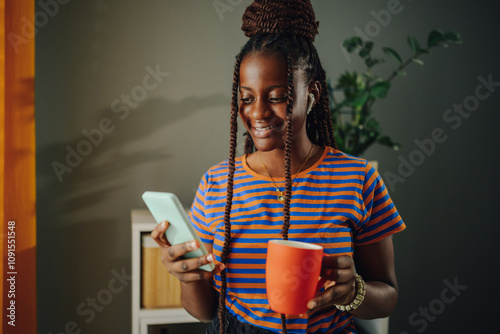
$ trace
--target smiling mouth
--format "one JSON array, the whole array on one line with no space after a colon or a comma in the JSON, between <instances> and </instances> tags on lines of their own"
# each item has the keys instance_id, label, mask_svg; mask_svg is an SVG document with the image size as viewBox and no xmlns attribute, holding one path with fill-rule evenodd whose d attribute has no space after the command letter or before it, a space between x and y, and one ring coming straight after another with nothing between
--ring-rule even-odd
<instances>
[{"instance_id":1,"label":"smiling mouth","mask_svg":"<svg viewBox=\"0 0 500 334\"><path fill-rule=\"evenodd\" d=\"M254 137L257 138L266 138L274 136L275 133L279 131L282 125L283 124L272 124L274 125L262 126L252 126L253 131L252 132Z\"/></svg>"},{"instance_id":2,"label":"smiling mouth","mask_svg":"<svg viewBox=\"0 0 500 334\"><path fill-rule=\"evenodd\" d=\"M254 127L254 129L258 131L262 131L269 130L275 128L275 126L273 125L265 127Z\"/></svg>"}]
</instances>

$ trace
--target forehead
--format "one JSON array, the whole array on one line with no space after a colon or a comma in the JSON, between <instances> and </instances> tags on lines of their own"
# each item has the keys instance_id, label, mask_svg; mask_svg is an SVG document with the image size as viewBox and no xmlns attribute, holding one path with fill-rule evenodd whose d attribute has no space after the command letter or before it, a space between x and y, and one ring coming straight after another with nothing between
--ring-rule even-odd
<instances>
[{"instance_id":1,"label":"forehead","mask_svg":"<svg viewBox=\"0 0 500 334\"><path fill-rule=\"evenodd\" d=\"M284 56L274 53L255 52L247 55L242 61L240 67L240 82L247 84L256 84L260 82L264 82L273 81L286 84L287 80L287 62Z\"/></svg>"},{"instance_id":2,"label":"forehead","mask_svg":"<svg viewBox=\"0 0 500 334\"><path fill-rule=\"evenodd\" d=\"M282 54L262 51L258 51L246 55L243 59L240 66L240 83L245 86L251 85L266 84L273 83L279 85L283 85L287 86L288 72L287 62L286 58ZM305 71L298 69L293 69L294 82L301 81L305 81Z\"/></svg>"}]
</instances>

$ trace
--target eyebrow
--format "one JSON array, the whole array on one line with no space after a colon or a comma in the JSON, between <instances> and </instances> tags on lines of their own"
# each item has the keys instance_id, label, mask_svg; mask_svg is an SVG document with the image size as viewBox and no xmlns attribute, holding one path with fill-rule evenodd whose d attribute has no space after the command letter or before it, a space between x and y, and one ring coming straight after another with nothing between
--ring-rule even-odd
<instances>
[{"instance_id":1,"label":"eyebrow","mask_svg":"<svg viewBox=\"0 0 500 334\"><path fill-rule=\"evenodd\" d=\"M267 87L268 90L276 88L287 88L288 90L288 87L284 85L275 85ZM240 89L243 89L252 91L253 90L249 87L244 86L240 86Z\"/></svg>"}]
</instances>

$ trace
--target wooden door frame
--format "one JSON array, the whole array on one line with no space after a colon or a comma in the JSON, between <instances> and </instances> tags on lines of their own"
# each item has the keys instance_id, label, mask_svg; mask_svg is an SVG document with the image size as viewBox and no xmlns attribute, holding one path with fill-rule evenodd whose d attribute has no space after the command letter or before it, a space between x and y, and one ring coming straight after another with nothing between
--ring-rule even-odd
<instances>
[{"instance_id":1,"label":"wooden door frame","mask_svg":"<svg viewBox=\"0 0 500 334\"><path fill-rule=\"evenodd\" d=\"M36 206L35 151L34 66L35 58L35 32L30 33L26 26L26 22L35 23L35 0L1 0L1 61L0 70L2 77L0 97L1 104L0 167L2 189L0 197L2 208L0 215L3 229L0 244L2 256L0 277L3 285L1 292L2 297L1 328L3 333L22 333L33 334L37 332L36 263ZM14 302L15 308L15 327L11 325L8 317L13 312L6 309ZM10 259L15 259L13 263L6 256L10 250L12 255ZM14 285L8 284L7 278L13 278ZM8 249L8 245L14 245L15 251Z\"/></svg>"}]
</instances>

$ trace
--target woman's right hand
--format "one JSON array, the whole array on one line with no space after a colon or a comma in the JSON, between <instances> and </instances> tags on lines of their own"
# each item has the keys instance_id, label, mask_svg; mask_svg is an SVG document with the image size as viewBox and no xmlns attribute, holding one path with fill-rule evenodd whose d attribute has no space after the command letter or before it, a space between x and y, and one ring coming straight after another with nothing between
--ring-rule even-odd
<instances>
[{"instance_id":1,"label":"woman's right hand","mask_svg":"<svg viewBox=\"0 0 500 334\"><path fill-rule=\"evenodd\" d=\"M214 270L210 272L198 269L202 265L214 262L214 256L212 253L196 258L186 259L180 258L185 254L199 248L200 246L198 242L194 240L171 246L166 239L165 232L170 224L166 220L157 225L151 233L151 236L159 246L161 251L161 258L162 262L170 273L179 279L182 283L189 283L202 280L207 280L224 270L224 264L220 263L216 264Z\"/></svg>"}]
</instances>

